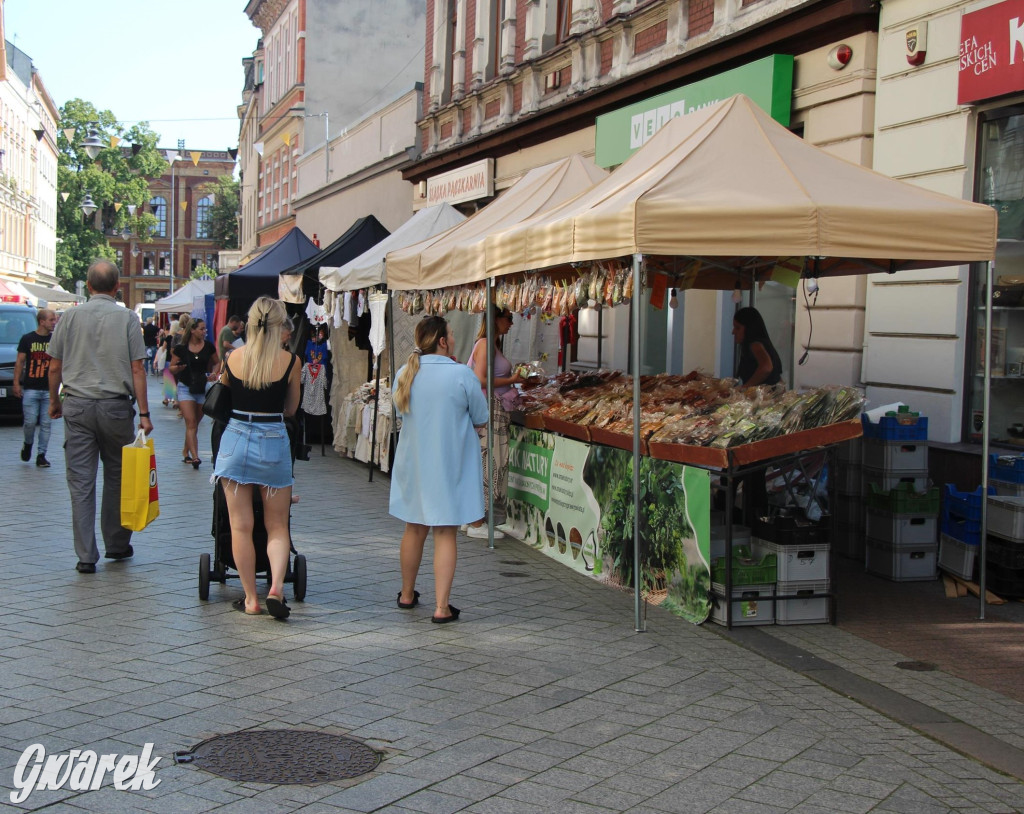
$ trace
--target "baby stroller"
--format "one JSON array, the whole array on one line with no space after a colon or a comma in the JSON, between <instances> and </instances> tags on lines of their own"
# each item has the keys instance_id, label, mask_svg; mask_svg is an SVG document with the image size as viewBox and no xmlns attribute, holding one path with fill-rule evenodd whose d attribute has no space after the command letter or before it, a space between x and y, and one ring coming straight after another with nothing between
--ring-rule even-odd
<instances>
[{"instance_id":1,"label":"baby stroller","mask_svg":"<svg viewBox=\"0 0 1024 814\"><path fill-rule=\"evenodd\" d=\"M214 552L212 564L210 553L201 553L199 567L199 598L208 601L211 578L224 585L229 577L238 577L231 544L231 532L227 506L222 483L218 480L213 491L213 516L211 532L214 539ZM256 577L265 576L267 583L271 578L269 560L267 554L267 533L263 518L263 507L259 489L253 489L253 511L254 515L253 538L256 557ZM306 595L307 571L305 556L296 552L292 543L285 581L293 584L293 596L296 601L303 601ZM223 426L215 421L211 436L213 450L213 461L215 461Z\"/></svg>"}]
</instances>

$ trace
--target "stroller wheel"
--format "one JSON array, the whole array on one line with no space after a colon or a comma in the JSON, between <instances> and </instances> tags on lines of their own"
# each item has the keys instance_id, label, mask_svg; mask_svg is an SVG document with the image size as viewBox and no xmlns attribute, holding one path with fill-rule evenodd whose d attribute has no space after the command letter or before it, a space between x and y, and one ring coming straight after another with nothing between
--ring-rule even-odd
<instances>
[{"instance_id":1,"label":"stroller wheel","mask_svg":"<svg viewBox=\"0 0 1024 814\"><path fill-rule=\"evenodd\" d=\"M209 596L210 576L210 556L207 552L200 555L199 574L199 598L202 600L208 600Z\"/></svg>"},{"instance_id":2,"label":"stroller wheel","mask_svg":"<svg viewBox=\"0 0 1024 814\"><path fill-rule=\"evenodd\" d=\"M294 557L294 578L293 593L295 601L303 601L306 594L307 571L306 564L306 559L304 555L299 554Z\"/></svg>"}]
</instances>

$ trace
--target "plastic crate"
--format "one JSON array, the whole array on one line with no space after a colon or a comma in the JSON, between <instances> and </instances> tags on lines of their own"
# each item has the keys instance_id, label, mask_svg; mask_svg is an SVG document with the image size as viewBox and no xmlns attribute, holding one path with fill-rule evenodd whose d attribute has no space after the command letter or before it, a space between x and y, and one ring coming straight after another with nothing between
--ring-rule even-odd
<instances>
[{"instance_id":1,"label":"plastic crate","mask_svg":"<svg viewBox=\"0 0 1024 814\"><path fill-rule=\"evenodd\" d=\"M1012 541L1024 541L1024 497L996 496L989 496L988 503L987 532Z\"/></svg>"},{"instance_id":2,"label":"plastic crate","mask_svg":"<svg viewBox=\"0 0 1024 814\"><path fill-rule=\"evenodd\" d=\"M826 579L810 581L805 580L784 582L780 581L776 587L776 596L775 623L781 625L827 623L829 619L829 597L819 595L829 592L830 581ZM782 599L779 597L791 597Z\"/></svg>"},{"instance_id":3,"label":"plastic crate","mask_svg":"<svg viewBox=\"0 0 1024 814\"><path fill-rule=\"evenodd\" d=\"M967 520L953 516L944 510L940 523L940 533L947 535L967 544L976 546L980 544L981 532L981 525L980 520Z\"/></svg>"},{"instance_id":4,"label":"plastic crate","mask_svg":"<svg viewBox=\"0 0 1024 814\"><path fill-rule=\"evenodd\" d=\"M1024 456L1016 455L1009 455L989 454L989 474L992 479L1014 483L1024 483Z\"/></svg>"},{"instance_id":5,"label":"plastic crate","mask_svg":"<svg viewBox=\"0 0 1024 814\"><path fill-rule=\"evenodd\" d=\"M898 488L902 485L906 485L915 492L925 492L929 487L929 477L927 469L916 471L892 472L882 469L863 467L865 487L865 493L870 490L871 485L875 485L885 493Z\"/></svg>"},{"instance_id":6,"label":"plastic crate","mask_svg":"<svg viewBox=\"0 0 1024 814\"><path fill-rule=\"evenodd\" d=\"M777 558L774 553L752 554L749 547L743 546L734 548L732 568L732 586L759 585L773 583L777 580ZM712 583L726 584L726 561L724 556L712 560L711 567Z\"/></svg>"},{"instance_id":7,"label":"plastic crate","mask_svg":"<svg viewBox=\"0 0 1024 814\"><path fill-rule=\"evenodd\" d=\"M988 563L986 574L986 590L990 591L1003 598L1024 598L1024 569L1011 569Z\"/></svg>"},{"instance_id":8,"label":"plastic crate","mask_svg":"<svg viewBox=\"0 0 1024 814\"><path fill-rule=\"evenodd\" d=\"M1018 483L989 479L990 487L994 488L997 495L1014 496L1024 496L1024 483Z\"/></svg>"},{"instance_id":9,"label":"plastic crate","mask_svg":"<svg viewBox=\"0 0 1024 814\"><path fill-rule=\"evenodd\" d=\"M898 548L888 542L867 538L865 546L865 571L898 582L933 580L937 578L937 565L938 543L902 548Z\"/></svg>"},{"instance_id":10,"label":"plastic crate","mask_svg":"<svg viewBox=\"0 0 1024 814\"><path fill-rule=\"evenodd\" d=\"M770 585L754 585L738 587L734 586L732 594L732 622L734 626L767 625L774 624L775 609L773 600L775 587L774 583ZM712 599L711 619L719 624L726 625L725 590L724 585L712 582Z\"/></svg>"},{"instance_id":11,"label":"plastic crate","mask_svg":"<svg viewBox=\"0 0 1024 814\"><path fill-rule=\"evenodd\" d=\"M874 539L893 543L897 546L917 545L938 542L938 519L936 515L924 516L909 514L895 514L881 510L868 508L866 512L865 528L867 537Z\"/></svg>"},{"instance_id":12,"label":"plastic crate","mask_svg":"<svg viewBox=\"0 0 1024 814\"><path fill-rule=\"evenodd\" d=\"M916 471L926 470L928 466L928 447L927 442L917 441L888 441L873 439L865 439L863 446L863 466L868 468L883 469L891 472Z\"/></svg>"},{"instance_id":13,"label":"plastic crate","mask_svg":"<svg viewBox=\"0 0 1024 814\"><path fill-rule=\"evenodd\" d=\"M916 418L909 417L901 419L895 416L882 416L877 424L870 421L866 414L862 414L862 430L864 439L874 439L886 441L926 441L928 436L928 418L920 416Z\"/></svg>"},{"instance_id":14,"label":"plastic crate","mask_svg":"<svg viewBox=\"0 0 1024 814\"><path fill-rule=\"evenodd\" d=\"M938 487L932 487L921 492L915 491L911 483L900 483L894 489L884 490L874 483L867 484L867 490L865 494L865 505L869 508L873 508L900 514L938 515L940 507L940 491Z\"/></svg>"},{"instance_id":15,"label":"plastic crate","mask_svg":"<svg viewBox=\"0 0 1024 814\"><path fill-rule=\"evenodd\" d=\"M973 580L979 546L965 543L946 534L940 534L938 561L939 568L949 573L967 580Z\"/></svg>"},{"instance_id":16,"label":"plastic crate","mask_svg":"<svg viewBox=\"0 0 1024 814\"><path fill-rule=\"evenodd\" d=\"M989 535L987 540L986 549L986 563L1010 569L1024 569L1024 542L1007 540Z\"/></svg>"},{"instance_id":17,"label":"plastic crate","mask_svg":"<svg viewBox=\"0 0 1024 814\"><path fill-rule=\"evenodd\" d=\"M824 515L818 523L802 522L793 517L780 515L772 518L756 517L752 527L753 537L763 541L777 543L783 545L810 545L829 542L831 517Z\"/></svg>"},{"instance_id":18,"label":"plastic crate","mask_svg":"<svg viewBox=\"0 0 1024 814\"><path fill-rule=\"evenodd\" d=\"M726 553L726 527L722 525L712 525L710 531L710 552L712 560L720 557L724 557ZM734 523L732 543L735 549L745 546L749 547L751 540L751 531L749 527Z\"/></svg>"},{"instance_id":19,"label":"plastic crate","mask_svg":"<svg viewBox=\"0 0 1024 814\"><path fill-rule=\"evenodd\" d=\"M980 486L972 492L960 492L951 484L945 484L943 488L943 498L942 507L944 516L948 514L953 515L957 518L972 521L981 521L982 493ZM994 494L994 487L989 485L989 494Z\"/></svg>"},{"instance_id":20,"label":"plastic crate","mask_svg":"<svg viewBox=\"0 0 1024 814\"><path fill-rule=\"evenodd\" d=\"M756 541L754 545L754 553L775 556L777 563L777 582L829 580L829 569L830 543L824 543L801 545L784 545L763 541Z\"/></svg>"}]
</instances>

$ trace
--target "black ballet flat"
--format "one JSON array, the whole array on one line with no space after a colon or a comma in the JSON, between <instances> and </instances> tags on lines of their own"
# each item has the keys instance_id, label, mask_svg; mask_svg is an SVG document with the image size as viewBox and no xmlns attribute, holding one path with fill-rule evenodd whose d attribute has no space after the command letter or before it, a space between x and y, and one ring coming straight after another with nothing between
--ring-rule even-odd
<instances>
[{"instance_id":1,"label":"black ballet flat","mask_svg":"<svg viewBox=\"0 0 1024 814\"><path fill-rule=\"evenodd\" d=\"M418 591L414 591L414 600L410 603L405 603L401 601L402 592L399 590L397 598L397 606L401 609L411 609L416 607L419 603L420 594Z\"/></svg>"},{"instance_id":2,"label":"black ballet flat","mask_svg":"<svg viewBox=\"0 0 1024 814\"><path fill-rule=\"evenodd\" d=\"M460 613L459 609L449 604L448 608L450 612L450 616L441 617L431 616L431 622L437 624L444 624L456 621L459 617Z\"/></svg>"}]
</instances>

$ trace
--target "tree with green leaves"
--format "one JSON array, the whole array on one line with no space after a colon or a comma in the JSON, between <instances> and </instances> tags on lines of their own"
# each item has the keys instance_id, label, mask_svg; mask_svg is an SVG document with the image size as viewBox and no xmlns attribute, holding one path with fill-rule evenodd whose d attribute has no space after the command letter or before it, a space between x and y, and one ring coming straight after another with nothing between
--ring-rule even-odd
<instances>
[{"instance_id":1,"label":"tree with green leaves","mask_svg":"<svg viewBox=\"0 0 1024 814\"><path fill-rule=\"evenodd\" d=\"M229 175L217 177L217 180L203 186L202 192L213 196L214 203L211 210L210 237L221 249L238 249L238 221L240 192L238 180Z\"/></svg>"},{"instance_id":2,"label":"tree with green leaves","mask_svg":"<svg viewBox=\"0 0 1024 814\"><path fill-rule=\"evenodd\" d=\"M76 98L61 107L61 121L58 129L57 276L66 288L73 290L75 281L84 279L89 262L98 257L115 257L107 238L128 228L139 242L149 242L157 219L143 208L150 198L149 181L165 173L169 166L156 147L158 136L143 122L127 129L110 110L99 111L89 102ZM91 159L82 145L93 127L104 146L95 159ZM98 208L92 217L86 217L80 207L87 191ZM73 129L72 139L68 139L64 131ZM111 137L120 140L111 147Z\"/></svg>"},{"instance_id":3,"label":"tree with green leaves","mask_svg":"<svg viewBox=\"0 0 1024 814\"><path fill-rule=\"evenodd\" d=\"M204 264L200 264L190 273L189 280L211 279L215 279L217 275L217 270L210 267Z\"/></svg>"}]
</instances>

